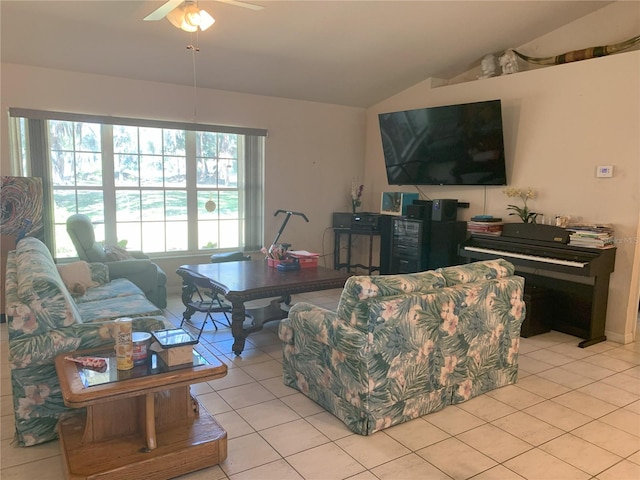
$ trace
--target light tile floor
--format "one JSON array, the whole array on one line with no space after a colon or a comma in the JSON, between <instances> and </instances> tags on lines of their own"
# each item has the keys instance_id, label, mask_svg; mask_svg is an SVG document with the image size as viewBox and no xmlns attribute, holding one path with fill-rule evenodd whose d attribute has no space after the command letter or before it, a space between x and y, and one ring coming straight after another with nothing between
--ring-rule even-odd
<instances>
[{"instance_id":1,"label":"light tile floor","mask_svg":"<svg viewBox=\"0 0 640 480\"><path fill-rule=\"evenodd\" d=\"M556 331L522 340L518 383L488 393L467 402L366 437L352 434L341 422L295 390L283 385L281 377L281 345L277 337L277 322L271 322L265 329L248 337L245 350L239 358L231 353L232 338L229 328L206 327L201 341L230 367L224 379L192 386L192 391L228 432L228 457L221 465L180 477L184 479L278 480L299 479L403 480L418 479L555 479L640 480L640 340L625 346L608 341L583 349L577 347L578 339ZM6 323L0 327L1 364L1 480L63 479L58 441L26 449L12 446L13 422L9 370L6 358L7 338ZM340 289L295 296L293 301L306 301L335 310ZM179 296L172 296L166 316L178 324L183 310Z\"/></svg>"}]
</instances>

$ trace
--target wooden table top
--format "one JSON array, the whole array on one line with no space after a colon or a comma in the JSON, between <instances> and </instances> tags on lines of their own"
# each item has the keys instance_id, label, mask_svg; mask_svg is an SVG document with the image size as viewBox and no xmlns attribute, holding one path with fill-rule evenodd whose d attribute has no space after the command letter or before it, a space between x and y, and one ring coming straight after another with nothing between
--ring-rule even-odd
<instances>
[{"instance_id":1,"label":"wooden table top","mask_svg":"<svg viewBox=\"0 0 640 480\"><path fill-rule=\"evenodd\" d=\"M231 262L185 265L178 268L177 273L185 279L205 279L210 282L210 286L230 300L239 299L243 301L260 298L334 288L342 288L346 280L352 274L322 267L302 268L298 270L282 271L268 266L266 261L239 261Z\"/></svg>"},{"instance_id":2,"label":"wooden table top","mask_svg":"<svg viewBox=\"0 0 640 480\"><path fill-rule=\"evenodd\" d=\"M216 379L224 377L227 373L227 365L205 349L199 346L195 349L206 360L205 364L197 366L174 367L150 372L147 365L135 367L128 371L119 371L117 380L87 387L84 383L80 372L82 368L76 363L64 358L71 355L75 357L81 356L114 357L113 350L103 348L65 353L58 355L55 360L55 365L65 403L69 407L78 408L109 401L115 398L126 398ZM108 368L115 368L115 357Z\"/></svg>"}]
</instances>

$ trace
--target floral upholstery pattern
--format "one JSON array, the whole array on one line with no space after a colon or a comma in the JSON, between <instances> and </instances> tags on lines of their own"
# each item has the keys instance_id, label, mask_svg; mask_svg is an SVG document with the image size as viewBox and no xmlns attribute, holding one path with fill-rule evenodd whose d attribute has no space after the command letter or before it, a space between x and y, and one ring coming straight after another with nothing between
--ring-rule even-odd
<instances>
[{"instance_id":1,"label":"floral upholstery pattern","mask_svg":"<svg viewBox=\"0 0 640 480\"><path fill-rule=\"evenodd\" d=\"M82 312L81 304L90 302L94 302L111 298L117 298L144 295L141 289L127 280L122 278L110 280L107 284L93 288L87 289L85 294L78 297L73 297L82 314ZM84 320L85 316L81 315ZM89 264L93 266L97 264Z\"/></svg>"},{"instance_id":2,"label":"floral upholstery pattern","mask_svg":"<svg viewBox=\"0 0 640 480\"><path fill-rule=\"evenodd\" d=\"M514 265L500 258L495 260L473 263L451 267L438 268L437 272L443 275L448 286L463 283L479 282L479 281L506 277L514 274Z\"/></svg>"},{"instance_id":3,"label":"floral upholstery pattern","mask_svg":"<svg viewBox=\"0 0 640 480\"><path fill-rule=\"evenodd\" d=\"M513 266L503 260L493 260L430 272L402 275L352 277L345 285L342 297L351 299L362 295L360 302L355 304L349 317L306 303L296 303L279 326L279 336L283 343L283 383L298 390L322 406L346 424L353 432L365 435L469 399L488 391L517 381L520 328L525 312L523 297L524 279L513 275ZM361 294L376 290L376 295Z\"/></svg>"},{"instance_id":4,"label":"floral upholstery pattern","mask_svg":"<svg viewBox=\"0 0 640 480\"><path fill-rule=\"evenodd\" d=\"M168 324L161 311L145 297L141 290L125 278L108 282L108 270L91 264L92 278L102 285L88 289L85 295L74 299L64 285L49 251L45 245L35 238L27 237L18 243L16 250L9 252L7 262L5 311L8 320L9 342L8 357L11 369L11 378L15 417L16 439L21 446L29 446L58 438L55 429L59 415L69 410L64 404L54 364L55 355L76 350L100 347L111 348L115 342L111 333L114 319L125 316L132 317L134 331L150 331L166 328Z\"/></svg>"},{"instance_id":5,"label":"floral upholstery pattern","mask_svg":"<svg viewBox=\"0 0 640 480\"><path fill-rule=\"evenodd\" d=\"M367 305L363 300L370 298L416 292L424 292L445 286L445 277L440 273L430 271L413 274L403 274L383 277L379 276L355 276L348 278L342 291L337 310L337 314L357 328L366 329L367 323L367 312L363 310Z\"/></svg>"},{"instance_id":6,"label":"floral upholstery pattern","mask_svg":"<svg viewBox=\"0 0 640 480\"><path fill-rule=\"evenodd\" d=\"M89 267L91 271L92 280L100 285L103 285L110 282L109 274L109 270L107 265L102 263L89 263Z\"/></svg>"}]
</instances>

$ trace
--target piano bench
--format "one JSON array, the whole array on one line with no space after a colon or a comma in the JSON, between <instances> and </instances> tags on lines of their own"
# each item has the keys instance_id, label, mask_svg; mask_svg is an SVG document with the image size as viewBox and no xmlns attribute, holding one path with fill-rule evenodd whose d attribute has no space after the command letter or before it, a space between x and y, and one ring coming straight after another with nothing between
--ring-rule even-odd
<instances>
[{"instance_id":1,"label":"piano bench","mask_svg":"<svg viewBox=\"0 0 640 480\"><path fill-rule=\"evenodd\" d=\"M548 332L550 331L551 317L551 292L543 287L525 285L523 298L526 306L526 315L521 327L521 337L526 338Z\"/></svg>"}]
</instances>

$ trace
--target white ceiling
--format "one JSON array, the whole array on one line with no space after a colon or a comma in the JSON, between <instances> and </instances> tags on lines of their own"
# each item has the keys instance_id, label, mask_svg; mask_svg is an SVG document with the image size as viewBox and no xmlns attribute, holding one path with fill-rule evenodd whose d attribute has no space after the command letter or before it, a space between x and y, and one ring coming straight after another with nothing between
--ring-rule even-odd
<instances>
[{"instance_id":1,"label":"white ceiling","mask_svg":"<svg viewBox=\"0 0 640 480\"><path fill-rule=\"evenodd\" d=\"M372 105L429 77L449 78L467 70L486 54L520 46L610 3L585 1L315 1L308 0L288 1L247 0L266 7L257 11L210 0L200 0L198 4L216 18L213 28L197 35L178 30L166 20L145 23L142 19L165 2L161 1L111 0L60 1L0 0L2 62L22 64L193 86L195 68L198 87L203 87L272 96L364 107ZM201 50L194 54L185 47L191 43Z\"/></svg>"}]
</instances>

